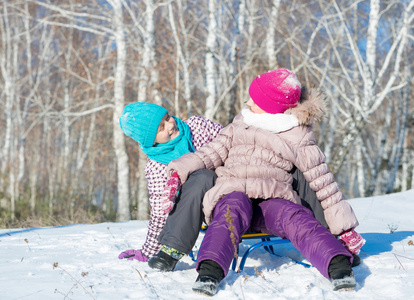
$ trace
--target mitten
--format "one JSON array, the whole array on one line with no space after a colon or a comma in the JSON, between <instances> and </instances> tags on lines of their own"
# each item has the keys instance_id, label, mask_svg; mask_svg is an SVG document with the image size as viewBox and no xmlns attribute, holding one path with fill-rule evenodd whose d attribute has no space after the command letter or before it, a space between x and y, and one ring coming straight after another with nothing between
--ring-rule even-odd
<instances>
[{"instance_id":1,"label":"mitten","mask_svg":"<svg viewBox=\"0 0 414 300\"><path fill-rule=\"evenodd\" d=\"M170 178L167 182L163 192L162 197L163 202L162 204L162 208L165 214L167 214L173 209L177 195L177 193L181 187L181 182L179 176L177 172L173 172Z\"/></svg>"},{"instance_id":2,"label":"mitten","mask_svg":"<svg viewBox=\"0 0 414 300\"><path fill-rule=\"evenodd\" d=\"M120 259L134 260L135 259L142 262L148 262L148 258L142 254L141 250L136 250L130 249L132 250L126 250L121 253L118 257Z\"/></svg>"},{"instance_id":3,"label":"mitten","mask_svg":"<svg viewBox=\"0 0 414 300\"><path fill-rule=\"evenodd\" d=\"M338 236L340 242L344 245L347 250L353 254L359 254L360 250L361 247L365 244L366 240L359 234L353 230L344 233Z\"/></svg>"}]
</instances>

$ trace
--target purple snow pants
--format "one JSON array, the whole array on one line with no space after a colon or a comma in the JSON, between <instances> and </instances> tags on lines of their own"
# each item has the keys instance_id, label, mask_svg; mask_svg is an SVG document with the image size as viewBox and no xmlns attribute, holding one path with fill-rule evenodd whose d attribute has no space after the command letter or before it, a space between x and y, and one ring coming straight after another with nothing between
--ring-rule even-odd
<instances>
[{"instance_id":1,"label":"purple snow pants","mask_svg":"<svg viewBox=\"0 0 414 300\"><path fill-rule=\"evenodd\" d=\"M283 199L269 199L257 205L252 205L251 201L243 192L234 192L227 195L217 203L213 213L213 219L207 230L199 251L196 269L199 270L200 263L205 260L213 260L221 266L226 277L235 252L235 246L238 247L241 236L247 232L261 232L278 236L290 240L295 248L315 267L319 270L322 275L329 279L328 269L331 259L338 255L346 255L352 263L352 256L334 236L314 218L312 212L305 207ZM231 230L235 236L231 237Z\"/></svg>"}]
</instances>

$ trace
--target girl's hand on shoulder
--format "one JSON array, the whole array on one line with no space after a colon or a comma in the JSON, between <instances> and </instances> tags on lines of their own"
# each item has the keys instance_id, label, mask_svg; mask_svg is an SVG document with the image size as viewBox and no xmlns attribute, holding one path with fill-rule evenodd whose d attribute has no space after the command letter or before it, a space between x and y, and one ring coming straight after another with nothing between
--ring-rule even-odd
<instances>
[{"instance_id":1,"label":"girl's hand on shoulder","mask_svg":"<svg viewBox=\"0 0 414 300\"><path fill-rule=\"evenodd\" d=\"M179 176L177 172L173 172L167 182L162 195L163 201L163 209L165 214L167 214L173 209L175 202L176 198L181 187L181 182Z\"/></svg>"}]
</instances>

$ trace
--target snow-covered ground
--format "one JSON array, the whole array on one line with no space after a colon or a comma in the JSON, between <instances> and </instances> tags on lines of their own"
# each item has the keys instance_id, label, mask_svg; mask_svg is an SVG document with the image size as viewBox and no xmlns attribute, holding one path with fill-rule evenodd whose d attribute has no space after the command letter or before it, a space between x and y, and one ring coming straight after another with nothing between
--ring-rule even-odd
<instances>
[{"instance_id":1,"label":"snow-covered ground","mask_svg":"<svg viewBox=\"0 0 414 300\"><path fill-rule=\"evenodd\" d=\"M159 299L206 299L206 297L192 293L191 287L197 276L194 262L187 256L178 263L175 272L158 273L148 267L146 263L135 261L118 260L117 256L122 250L140 247L145 240L147 221L132 221L124 223L105 223L93 225L76 225L51 228L41 228L29 230L7 229L0 230L0 299ZM252 252L247 261L243 272L239 273L231 271L220 285L215 299L410 299L414 299L414 189L407 192L368 198L349 199L359 219L361 225L356 229L367 241L361 252L362 264L354 269L357 282L356 290L347 292L334 292L329 281L322 276L315 268L306 268L293 262L288 257L304 260L302 256L289 244L277 246L275 251L283 257L272 256L261 248ZM254 241L250 241L240 248L242 254ZM196 245L198 246L203 238L201 234Z\"/></svg>"}]
</instances>

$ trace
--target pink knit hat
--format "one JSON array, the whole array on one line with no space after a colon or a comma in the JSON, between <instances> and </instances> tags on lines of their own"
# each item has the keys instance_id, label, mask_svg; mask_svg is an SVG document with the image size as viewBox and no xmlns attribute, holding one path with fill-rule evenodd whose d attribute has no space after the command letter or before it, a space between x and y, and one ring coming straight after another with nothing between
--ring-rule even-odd
<instances>
[{"instance_id":1,"label":"pink knit hat","mask_svg":"<svg viewBox=\"0 0 414 300\"><path fill-rule=\"evenodd\" d=\"M254 79L250 86L249 91L250 96L257 105L266 112L271 114L282 113L291 107L295 107L301 96L301 85L296 76L292 71L285 69L278 69L276 70L261 74Z\"/></svg>"}]
</instances>

